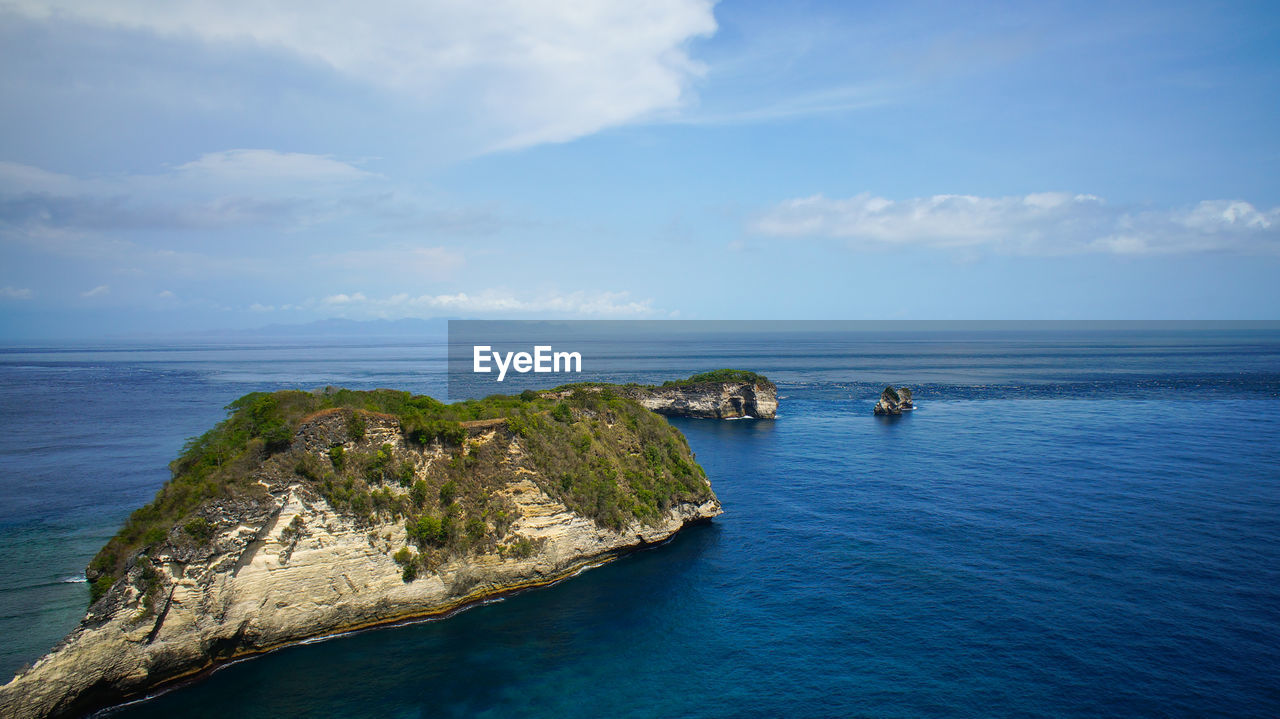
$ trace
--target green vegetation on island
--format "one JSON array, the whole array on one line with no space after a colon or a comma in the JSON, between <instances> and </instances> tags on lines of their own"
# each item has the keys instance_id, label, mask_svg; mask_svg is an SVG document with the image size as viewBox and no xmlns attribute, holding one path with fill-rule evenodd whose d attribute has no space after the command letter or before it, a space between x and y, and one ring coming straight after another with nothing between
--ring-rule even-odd
<instances>
[{"instance_id":1,"label":"green vegetation on island","mask_svg":"<svg viewBox=\"0 0 1280 719\"><path fill-rule=\"evenodd\" d=\"M446 404L429 397L388 390L364 392L330 388L320 392L286 391L248 394L227 406L229 417L206 433L189 441L171 467L172 476L150 504L135 511L87 567L94 602L143 557L207 546L219 531L216 507L235 503L264 504L270 490L300 482L343 513L370 527L402 522L410 544L393 553L407 582L457 553L494 552L504 556L530 556L538 543L510 532L515 506L504 491L515 478L526 477L549 495L603 527L619 530L631 522L655 523L675 503L710 499L711 491L682 434L637 403L608 392L575 391L555 397L533 392ZM306 526L288 526L281 538L294 543L306 533ZM389 425L399 434L398 442L373 431ZM327 435L299 429L324 423ZM472 436L494 430L484 441Z\"/></svg>"},{"instance_id":2,"label":"green vegetation on island","mask_svg":"<svg viewBox=\"0 0 1280 719\"><path fill-rule=\"evenodd\" d=\"M611 389L625 393L634 390L651 389L661 387L681 387L720 383L747 383L772 387L773 383L764 375L751 371L731 369L719 369L695 374L687 378L666 381L659 385L644 385L634 382L623 383L581 382L565 384L545 391L549 393L569 391L578 388L592 388ZM539 395L544 393L528 391L525 393Z\"/></svg>"},{"instance_id":3,"label":"green vegetation on island","mask_svg":"<svg viewBox=\"0 0 1280 719\"><path fill-rule=\"evenodd\" d=\"M719 369L693 375L689 378L664 382L662 386L667 387L714 383L749 383L759 385L773 385L765 376L755 372L735 369Z\"/></svg>"}]
</instances>

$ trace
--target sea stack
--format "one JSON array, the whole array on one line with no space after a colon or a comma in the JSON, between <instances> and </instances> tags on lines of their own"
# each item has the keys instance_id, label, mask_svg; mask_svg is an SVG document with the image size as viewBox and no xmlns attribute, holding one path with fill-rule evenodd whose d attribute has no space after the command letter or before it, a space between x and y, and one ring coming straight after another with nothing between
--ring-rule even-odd
<instances>
[{"instance_id":1,"label":"sea stack","mask_svg":"<svg viewBox=\"0 0 1280 719\"><path fill-rule=\"evenodd\" d=\"M667 382L660 386L638 387L623 387L623 396L633 399L649 410L662 415L722 419L748 418L763 419L775 419L778 404L776 386L764 376L753 372L725 369L695 375L685 380Z\"/></svg>"},{"instance_id":2,"label":"sea stack","mask_svg":"<svg viewBox=\"0 0 1280 719\"><path fill-rule=\"evenodd\" d=\"M901 415L904 410L911 410L915 409L910 388L904 386L896 389L891 386L886 386L873 410L874 415L881 416L892 416Z\"/></svg>"},{"instance_id":3,"label":"sea stack","mask_svg":"<svg viewBox=\"0 0 1280 719\"><path fill-rule=\"evenodd\" d=\"M717 419L775 419L778 405L777 386L765 376L754 372L730 369L720 369L693 375L687 379L668 381L660 385L585 383L568 385L540 393L543 398L565 398L578 391L622 397L632 400L651 411L664 416Z\"/></svg>"}]
</instances>

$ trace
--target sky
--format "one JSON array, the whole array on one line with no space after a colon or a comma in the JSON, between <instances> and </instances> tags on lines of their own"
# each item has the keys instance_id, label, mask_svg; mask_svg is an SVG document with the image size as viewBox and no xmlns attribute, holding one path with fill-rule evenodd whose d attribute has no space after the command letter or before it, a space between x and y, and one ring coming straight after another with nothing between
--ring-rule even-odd
<instances>
[{"instance_id":1,"label":"sky","mask_svg":"<svg viewBox=\"0 0 1280 719\"><path fill-rule=\"evenodd\" d=\"M1280 7L1272 3L918 3L540 0L333 2L0 0L0 340L210 331L341 318L840 319L1280 319Z\"/></svg>"}]
</instances>

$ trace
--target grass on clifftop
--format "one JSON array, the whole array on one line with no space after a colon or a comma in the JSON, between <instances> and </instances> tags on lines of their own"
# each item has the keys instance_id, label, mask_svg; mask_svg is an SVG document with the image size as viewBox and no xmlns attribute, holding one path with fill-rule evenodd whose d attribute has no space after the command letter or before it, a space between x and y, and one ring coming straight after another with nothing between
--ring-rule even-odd
<instances>
[{"instance_id":1,"label":"grass on clifftop","mask_svg":"<svg viewBox=\"0 0 1280 719\"><path fill-rule=\"evenodd\" d=\"M731 369L719 369L692 375L684 379L666 381L661 385L641 385L637 383L615 384L600 382L585 382L565 384L554 388L549 391L562 391L582 387L617 387L629 389L643 389L647 387L674 387L716 383L749 383L760 385L773 386L772 382L764 375L751 371Z\"/></svg>"},{"instance_id":2,"label":"grass on clifftop","mask_svg":"<svg viewBox=\"0 0 1280 719\"><path fill-rule=\"evenodd\" d=\"M663 382L663 387L690 385L709 383L741 382L756 384L772 384L764 375L750 371L731 369L720 369L692 375L686 379Z\"/></svg>"},{"instance_id":3,"label":"grass on clifftop","mask_svg":"<svg viewBox=\"0 0 1280 719\"><path fill-rule=\"evenodd\" d=\"M619 530L633 519L655 521L678 501L704 501L711 496L703 469L695 461L685 436L660 417L631 400L590 392L576 392L546 415L526 411L508 420L509 430L520 438L525 457L522 463L536 473L538 484L549 494L581 514L595 519L600 525Z\"/></svg>"},{"instance_id":4,"label":"grass on clifftop","mask_svg":"<svg viewBox=\"0 0 1280 719\"><path fill-rule=\"evenodd\" d=\"M529 552L528 542L498 545L511 521L510 507L493 497L517 468L506 464L511 442L517 442L520 462L544 491L605 527L622 528L633 518L651 522L675 502L709 498L710 492L682 434L632 401L598 393L576 392L563 401L533 392L446 404L429 397L389 390L357 391L329 388L322 392L286 391L248 394L227 406L229 417L207 432L189 441L170 466L173 475L151 503L133 512L121 530L99 551L86 570L93 602L105 593L139 552L207 543L214 534L213 525L198 512L214 500L263 504L268 492L258 479L264 467L309 481L335 508L366 523L406 520L421 553L403 558L407 580L418 568L429 569L447 553L485 548ZM365 440L368 413L394 416L408 445L424 446L439 441L453 458L431 464L426 477L416 474L415 458L387 444L375 446ZM295 444L297 429L308 416L330 409L348 409L344 437L323 458ZM497 440L473 449L462 422L507 417L507 428ZM346 442L354 442L357 450L344 450Z\"/></svg>"}]
</instances>

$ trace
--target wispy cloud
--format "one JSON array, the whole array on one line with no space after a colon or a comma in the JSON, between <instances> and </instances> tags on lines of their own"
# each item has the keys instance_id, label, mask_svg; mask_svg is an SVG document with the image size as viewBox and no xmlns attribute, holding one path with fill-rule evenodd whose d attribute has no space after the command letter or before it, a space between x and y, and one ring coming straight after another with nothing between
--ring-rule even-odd
<instances>
[{"instance_id":1,"label":"wispy cloud","mask_svg":"<svg viewBox=\"0 0 1280 719\"><path fill-rule=\"evenodd\" d=\"M907 247L977 250L1023 255L1061 255L1087 253L1142 255L1221 251L1255 254L1280 254L1280 207L1261 210L1242 200L1208 200L1186 208L1155 209L1114 206L1093 195L1052 192L1006 197L940 195L896 201L865 193L841 200L818 195L786 201L764 212L749 223L749 230L759 235L795 238L837 238L856 250Z\"/></svg>"},{"instance_id":2,"label":"wispy cloud","mask_svg":"<svg viewBox=\"0 0 1280 719\"><path fill-rule=\"evenodd\" d=\"M522 296L505 290L489 289L474 293L416 294L402 293L381 297L370 297L361 292L332 294L320 300L292 305L298 309L310 308L318 304L342 316L388 318L413 317L432 317L446 315L494 315L507 316L530 315L561 317L606 318L652 317L659 314L651 299L635 300L626 292L599 292L577 291L566 293L552 292Z\"/></svg>"},{"instance_id":3,"label":"wispy cloud","mask_svg":"<svg viewBox=\"0 0 1280 719\"><path fill-rule=\"evenodd\" d=\"M379 176L327 156L244 149L210 153L184 164L158 172L83 178L50 172L36 167L0 161L0 229L79 228L99 231L125 229L205 229L262 225L297 225L348 212L374 192L369 183Z\"/></svg>"},{"instance_id":4,"label":"wispy cloud","mask_svg":"<svg viewBox=\"0 0 1280 719\"><path fill-rule=\"evenodd\" d=\"M289 257L319 270L374 273L383 278L440 278L463 265L463 253L437 244L423 246L422 236L441 238L498 233L510 220L493 209L442 208L431 198L397 188L380 175L333 157L266 150L232 150L206 154L190 162L148 173L77 177L10 162L0 162L0 245L21 246L36 253L80 260L102 261L133 268L162 267L173 272L258 274L271 263L263 259L282 238L319 228L329 241L310 244L311 253ZM186 239L244 230L266 233L274 239L261 245L209 244ZM343 249L351 246L353 234L364 249L324 252L340 238Z\"/></svg>"},{"instance_id":5,"label":"wispy cloud","mask_svg":"<svg viewBox=\"0 0 1280 719\"><path fill-rule=\"evenodd\" d=\"M10 286L0 287L0 298L23 300L31 299L34 296L32 290L28 288L17 288Z\"/></svg>"},{"instance_id":6,"label":"wispy cloud","mask_svg":"<svg viewBox=\"0 0 1280 719\"><path fill-rule=\"evenodd\" d=\"M801 117L836 114L879 107L895 102L894 93L886 88L852 86L831 88L773 99L767 99L761 103L734 109L690 108L682 112L673 114L665 120L672 124L703 126L738 125L778 121Z\"/></svg>"},{"instance_id":7,"label":"wispy cloud","mask_svg":"<svg viewBox=\"0 0 1280 719\"><path fill-rule=\"evenodd\" d=\"M496 0L480 3L367 1L356 14L344 3L328 0L308 3L304 12L291 5L232 0L212 4L134 0L106 3L86 3L75 0L10 0L5 7L41 23L74 21L227 47L246 46L283 50L302 62L326 67L345 78L404 96L431 112L443 111L480 129L488 149L505 149L569 140L681 105L702 68L686 51L687 42L716 31L712 0L652 0L638 4L605 0Z\"/></svg>"},{"instance_id":8,"label":"wispy cloud","mask_svg":"<svg viewBox=\"0 0 1280 719\"><path fill-rule=\"evenodd\" d=\"M175 174L201 182L206 182L220 188L232 183L249 183L255 187L272 187L282 182L296 184L348 183L360 181L377 176L350 163L338 160L329 156L262 149L236 149L206 154L195 160L179 165Z\"/></svg>"},{"instance_id":9,"label":"wispy cloud","mask_svg":"<svg viewBox=\"0 0 1280 719\"><path fill-rule=\"evenodd\" d=\"M111 288L107 285L99 285L89 290L82 292L80 296L87 298L99 297L108 294Z\"/></svg>"}]
</instances>

